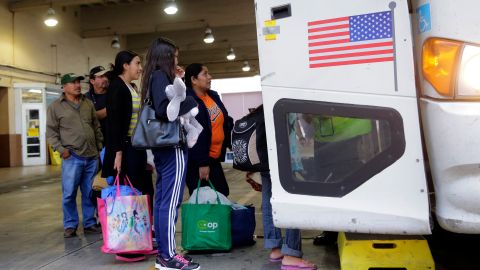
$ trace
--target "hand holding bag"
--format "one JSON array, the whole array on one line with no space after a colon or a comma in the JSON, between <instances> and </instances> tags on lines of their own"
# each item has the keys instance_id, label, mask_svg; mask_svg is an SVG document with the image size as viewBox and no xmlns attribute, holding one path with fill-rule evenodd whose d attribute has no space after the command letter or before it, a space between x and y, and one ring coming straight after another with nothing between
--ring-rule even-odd
<instances>
[{"instance_id":1,"label":"hand holding bag","mask_svg":"<svg viewBox=\"0 0 480 270\"><path fill-rule=\"evenodd\" d=\"M173 147L182 145L185 141L185 135L179 119L177 119L171 122L157 118L153 103L153 100L150 96L150 81L147 90L146 97L140 110L136 126L133 132L132 139L132 147L139 149L147 149L167 147Z\"/></svg>"}]
</instances>

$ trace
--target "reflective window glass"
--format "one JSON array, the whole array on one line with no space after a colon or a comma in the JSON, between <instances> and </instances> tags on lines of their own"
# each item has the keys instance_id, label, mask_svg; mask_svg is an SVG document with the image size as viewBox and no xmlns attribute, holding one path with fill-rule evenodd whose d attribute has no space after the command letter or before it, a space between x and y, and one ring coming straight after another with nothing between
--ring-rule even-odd
<instances>
[{"instance_id":1,"label":"reflective window glass","mask_svg":"<svg viewBox=\"0 0 480 270\"><path fill-rule=\"evenodd\" d=\"M352 175L361 167L390 146L391 142L390 126L386 120L380 120L359 118L297 113L287 113L289 146L292 173L295 181L308 181L329 183L345 181L346 177Z\"/></svg>"},{"instance_id":2,"label":"reflective window glass","mask_svg":"<svg viewBox=\"0 0 480 270\"><path fill-rule=\"evenodd\" d=\"M42 90L38 89L22 89L22 103L42 103L43 101L43 94Z\"/></svg>"},{"instance_id":3,"label":"reflective window glass","mask_svg":"<svg viewBox=\"0 0 480 270\"><path fill-rule=\"evenodd\" d=\"M274 107L274 114L280 181L286 191L297 194L339 197L344 196L392 164L403 155L405 148L405 143L402 117L396 110L389 108L335 103L281 99Z\"/></svg>"}]
</instances>

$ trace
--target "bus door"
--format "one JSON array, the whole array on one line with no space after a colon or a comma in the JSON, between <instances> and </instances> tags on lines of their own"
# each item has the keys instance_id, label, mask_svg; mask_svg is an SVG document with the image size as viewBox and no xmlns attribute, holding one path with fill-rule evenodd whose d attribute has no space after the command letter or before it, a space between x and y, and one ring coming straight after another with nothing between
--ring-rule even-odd
<instances>
[{"instance_id":1,"label":"bus door","mask_svg":"<svg viewBox=\"0 0 480 270\"><path fill-rule=\"evenodd\" d=\"M274 222L278 227L354 232L400 234L430 234L428 193L424 168L415 83L411 31L407 1L375 0L364 1L352 0L319 1L297 0L293 1L263 0L256 2L257 33L264 105L272 185L272 201Z\"/></svg>"}]
</instances>

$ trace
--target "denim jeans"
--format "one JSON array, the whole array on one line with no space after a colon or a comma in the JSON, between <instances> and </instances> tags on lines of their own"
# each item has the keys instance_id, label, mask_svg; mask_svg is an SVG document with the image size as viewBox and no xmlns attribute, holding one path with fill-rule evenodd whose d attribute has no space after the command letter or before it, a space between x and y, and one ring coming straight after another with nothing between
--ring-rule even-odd
<instances>
[{"instance_id":1,"label":"denim jeans","mask_svg":"<svg viewBox=\"0 0 480 270\"><path fill-rule=\"evenodd\" d=\"M96 224L95 211L95 207L90 199L90 194L92 190L92 185L95 174L97 171L97 159L81 159L72 155L67 159L62 160L62 191L63 195L62 200L64 219L63 217L64 228L78 228L79 220L76 201L78 187L80 187L82 195L81 200L82 204L83 224L84 228L90 227Z\"/></svg>"},{"instance_id":2,"label":"denim jeans","mask_svg":"<svg viewBox=\"0 0 480 270\"><path fill-rule=\"evenodd\" d=\"M273 222L272 207L270 200L272 195L272 185L269 172L261 172L262 184L262 215L264 231L264 246L266 249L281 248L281 254L300 258L303 257L303 253L301 249L301 234L299 229L286 229L286 235L283 239L281 229L275 227Z\"/></svg>"}]
</instances>

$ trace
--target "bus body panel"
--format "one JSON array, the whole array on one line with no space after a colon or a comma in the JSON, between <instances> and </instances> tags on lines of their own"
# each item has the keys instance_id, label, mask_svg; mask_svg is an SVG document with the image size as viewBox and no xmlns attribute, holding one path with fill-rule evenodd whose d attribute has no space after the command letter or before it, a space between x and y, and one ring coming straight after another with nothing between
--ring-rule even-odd
<instances>
[{"instance_id":1,"label":"bus body panel","mask_svg":"<svg viewBox=\"0 0 480 270\"><path fill-rule=\"evenodd\" d=\"M473 0L461 0L457 1L441 0L429 1L417 0L412 2L416 15L414 30L419 82L421 89L420 109L422 116L422 123L435 192L435 214L440 225L447 230L459 233L480 233L480 212L478 195L480 190L480 156L477 149L480 144L480 113L479 96L473 96L468 99L446 97L438 94L432 85L422 75L422 47L425 41L430 38L442 38L461 42L469 46L480 46L480 18L477 11L480 7L480 2ZM457 65L455 72L457 73L455 94L462 92L464 85L458 83L462 71ZM461 50L460 57L462 58L465 51Z\"/></svg>"}]
</instances>

